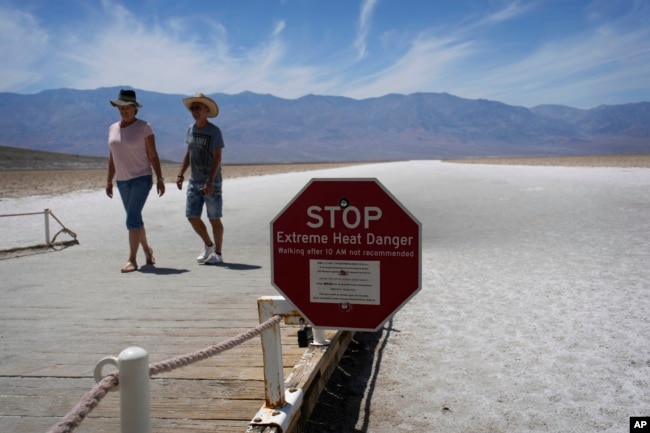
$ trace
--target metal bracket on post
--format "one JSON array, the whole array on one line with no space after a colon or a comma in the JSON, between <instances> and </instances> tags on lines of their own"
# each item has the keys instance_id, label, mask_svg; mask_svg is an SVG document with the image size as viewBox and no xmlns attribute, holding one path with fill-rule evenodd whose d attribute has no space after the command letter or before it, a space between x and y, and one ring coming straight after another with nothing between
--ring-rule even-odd
<instances>
[{"instance_id":1,"label":"metal bracket on post","mask_svg":"<svg viewBox=\"0 0 650 433\"><path fill-rule=\"evenodd\" d=\"M285 405L280 408L274 408L262 407L254 417L249 426L249 431L256 426L276 427L280 433L286 432L290 425L295 414L299 413L303 397L303 391L299 389L293 388L286 391L285 396Z\"/></svg>"}]
</instances>

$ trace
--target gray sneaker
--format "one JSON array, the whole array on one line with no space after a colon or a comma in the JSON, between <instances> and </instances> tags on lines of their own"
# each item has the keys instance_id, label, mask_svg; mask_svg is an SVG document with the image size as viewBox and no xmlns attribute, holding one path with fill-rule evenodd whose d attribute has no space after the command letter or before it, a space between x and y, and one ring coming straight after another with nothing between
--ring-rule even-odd
<instances>
[{"instance_id":1,"label":"gray sneaker","mask_svg":"<svg viewBox=\"0 0 650 433\"><path fill-rule=\"evenodd\" d=\"M214 253L210 255L210 257L203 263L207 264L214 265L221 263L223 263L223 259L222 256L216 253Z\"/></svg>"},{"instance_id":2,"label":"gray sneaker","mask_svg":"<svg viewBox=\"0 0 650 433\"><path fill-rule=\"evenodd\" d=\"M204 246L204 247L201 253L197 258L197 262L202 263L206 262L210 256L214 253L215 247L214 243L212 246Z\"/></svg>"}]
</instances>

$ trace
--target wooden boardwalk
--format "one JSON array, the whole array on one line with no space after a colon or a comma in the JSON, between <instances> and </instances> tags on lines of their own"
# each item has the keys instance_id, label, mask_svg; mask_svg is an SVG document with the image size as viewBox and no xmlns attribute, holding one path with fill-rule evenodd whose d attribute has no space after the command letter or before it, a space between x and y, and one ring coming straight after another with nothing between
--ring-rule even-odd
<instances>
[{"instance_id":1,"label":"wooden boardwalk","mask_svg":"<svg viewBox=\"0 0 650 433\"><path fill-rule=\"evenodd\" d=\"M107 281L83 282L72 273L67 276L69 282L40 280L34 275L15 276L4 274L10 282L2 287L3 302L0 319L0 431L18 433L46 432L77 404L82 396L94 386L93 369L103 356L117 356L121 350L132 345L143 347L149 352L149 362L158 362L196 351L227 340L258 325L256 290L242 289L236 278L225 278L229 271L246 272L245 266L223 269L202 267L191 274L220 272L222 277L218 284L202 286L193 280L170 291L177 273L162 267L150 267L128 276L116 274ZM245 432L248 424L264 402L263 365L260 338L256 338L209 359L153 377L151 381L151 403L152 431L159 432ZM297 326L281 325L285 378L296 381L293 366L300 364L299 380L310 388L305 390L303 421L351 338L351 333L330 331L327 336L333 340L329 349L298 348ZM119 432L119 392L110 392L75 432ZM66 251L36 254L32 256L0 260L3 272L10 268L9 262L20 269L31 261L55 265L66 256L79 254L81 247L75 246ZM159 275L166 275L161 290ZM248 281L257 285L255 277ZM299 362L304 355L307 362ZM225 289L229 284L236 289ZM271 288L265 294L274 294Z\"/></svg>"}]
</instances>

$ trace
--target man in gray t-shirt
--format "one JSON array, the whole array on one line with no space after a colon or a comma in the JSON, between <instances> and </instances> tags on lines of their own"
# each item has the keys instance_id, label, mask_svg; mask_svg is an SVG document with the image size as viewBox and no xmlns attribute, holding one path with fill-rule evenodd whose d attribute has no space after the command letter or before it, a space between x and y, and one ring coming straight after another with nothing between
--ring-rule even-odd
<instances>
[{"instance_id":1,"label":"man in gray t-shirt","mask_svg":"<svg viewBox=\"0 0 650 433\"><path fill-rule=\"evenodd\" d=\"M224 229L221 221L222 215L222 176L221 172L222 150L224 146L221 130L207 119L217 117L219 110L216 102L199 92L193 97L184 98L183 102L194 118L194 123L188 127L185 141L187 149L183 158L177 180L177 188L182 189L185 171L190 167L190 178L187 185L186 216L195 231L203 241L204 245L197 259L199 263L214 264L223 263L222 252L223 235ZM201 218L204 205L212 228L214 242L210 236L207 227Z\"/></svg>"}]
</instances>

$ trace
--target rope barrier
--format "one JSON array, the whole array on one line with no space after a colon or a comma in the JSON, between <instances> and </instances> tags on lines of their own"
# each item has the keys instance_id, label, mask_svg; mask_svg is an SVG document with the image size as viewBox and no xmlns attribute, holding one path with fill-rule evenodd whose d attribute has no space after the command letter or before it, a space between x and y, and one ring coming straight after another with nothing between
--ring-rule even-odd
<instances>
[{"instance_id":1,"label":"rope barrier","mask_svg":"<svg viewBox=\"0 0 650 433\"><path fill-rule=\"evenodd\" d=\"M221 343L184 355L159 362L149 364L149 372L150 376L173 370L211 357L237 346L271 328L282 320L282 316L276 315L255 327ZM84 395L78 404L54 426L47 433L69 433L76 429L86 417L99 403L107 394L119 384L119 373L112 373L106 376Z\"/></svg>"},{"instance_id":2,"label":"rope barrier","mask_svg":"<svg viewBox=\"0 0 650 433\"><path fill-rule=\"evenodd\" d=\"M85 394L77 405L63 418L48 431L48 433L64 433L71 432L78 427L81 423L92 410L99 405L99 403L108 393L112 389L119 383L118 375L115 373L106 376L89 391Z\"/></svg>"},{"instance_id":3,"label":"rope barrier","mask_svg":"<svg viewBox=\"0 0 650 433\"><path fill-rule=\"evenodd\" d=\"M154 375L173 370L210 357L232 348L246 341L251 339L274 326L282 320L282 316L274 316L256 327L235 337L217 345L211 346L202 350L179 357L173 358L166 361L150 364L150 375Z\"/></svg>"}]
</instances>

